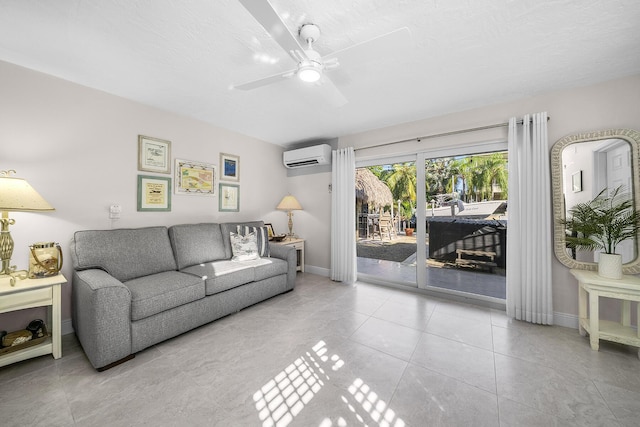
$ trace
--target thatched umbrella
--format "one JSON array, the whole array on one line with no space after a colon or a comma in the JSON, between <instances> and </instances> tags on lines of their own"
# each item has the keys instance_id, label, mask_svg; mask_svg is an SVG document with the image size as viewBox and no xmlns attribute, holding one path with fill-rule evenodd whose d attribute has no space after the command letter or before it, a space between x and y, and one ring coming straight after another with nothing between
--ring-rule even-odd
<instances>
[{"instance_id":1,"label":"thatched umbrella","mask_svg":"<svg viewBox=\"0 0 640 427\"><path fill-rule=\"evenodd\" d=\"M356 191L356 201L363 204L373 205L376 208L381 208L385 206L393 206L393 197L391 191L388 186L373 174L369 169L363 168L357 168L356 171L355 185Z\"/></svg>"}]
</instances>

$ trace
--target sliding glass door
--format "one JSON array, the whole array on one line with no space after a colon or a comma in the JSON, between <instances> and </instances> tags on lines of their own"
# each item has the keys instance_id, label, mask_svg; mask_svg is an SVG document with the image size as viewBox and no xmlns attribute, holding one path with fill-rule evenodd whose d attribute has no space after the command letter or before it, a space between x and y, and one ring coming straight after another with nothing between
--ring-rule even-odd
<instances>
[{"instance_id":1,"label":"sliding glass door","mask_svg":"<svg viewBox=\"0 0 640 427\"><path fill-rule=\"evenodd\" d=\"M375 164L359 165L356 186L358 274L360 280L408 286L493 301L505 300L506 294L506 229L508 221L507 198L507 161L506 143L492 143L463 148L418 153L414 156L379 160Z\"/></svg>"},{"instance_id":2,"label":"sliding glass door","mask_svg":"<svg viewBox=\"0 0 640 427\"><path fill-rule=\"evenodd\" d=\"M416 274L417 258L416 254L415 217L416 190L417 186L415 160L405 159L401 161L382 163L356 169L356 203L358 276L372 282L389 282L413 287L417 287Z\"/></svg>"},{"instance_id":3,"label":"sliding glass door","mask_svg":"<svg viewBox=\"0 0 640 427\"><path fill-rule=\"evenodd\" d=\"M450 293L470 295L476 298L505 300L506 296L506 245L508 181L507 176L507 151L493 151L485 153L463 154L449 156L431 157L426 152L424 161L425 201L423 205L426 243L424 259L425 270L424 287Z\"/></svg>"}]
</instances>

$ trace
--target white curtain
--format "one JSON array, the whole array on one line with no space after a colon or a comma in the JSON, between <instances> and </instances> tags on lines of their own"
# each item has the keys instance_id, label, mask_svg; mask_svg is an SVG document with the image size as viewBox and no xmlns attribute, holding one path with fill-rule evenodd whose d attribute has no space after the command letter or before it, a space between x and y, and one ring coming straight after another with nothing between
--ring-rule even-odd
<instances>
[{"instance_id":1,"label":"white curtain","mask_svg":"<svg viewBox=\"0 0 640 427\"><path fill-rule=\"evenodd\" d=\"M340 281L347 283L354 283L357 276L355 204L355 155L353 147L349 147L332 151L332 180L331 213L331 280Z\"/></svg>"},{"instance_id":2,"label":"white curtain","mask_svg":"<svg viewBox=\"0 0 640 427\"><path fill-rule=\"evenodd\" d=\"M507 314L513 318L539 324L553 325L551 258L552 250L551 235L552 231L550 199L550 166L547 130L547 112L524 116L522 126L518 125L515 118L510 118L508 146L509 158L507 249Z\"/></svg>"}]
</instances>

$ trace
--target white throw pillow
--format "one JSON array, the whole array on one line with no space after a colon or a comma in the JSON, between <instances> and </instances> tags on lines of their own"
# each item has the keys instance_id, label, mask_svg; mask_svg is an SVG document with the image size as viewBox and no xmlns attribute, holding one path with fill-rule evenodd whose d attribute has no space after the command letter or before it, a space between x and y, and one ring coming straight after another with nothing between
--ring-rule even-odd
<instances>
[{"instance_id":1,"label":"white throw pillow","mask_svg":"<svg viewBox=\"0 0 640 427\"><path fill-rule=\"evenodd\" d=\"M250 233L244 236L231 232L230 235L230 239L232 251L232 261L243 261L256 259L260 258L258 251L256 233Z\"/></svg>"},{"instance_id":2,"label":"white throw pillow","mask_svg":"<svg viewBox=\"0 0 640 427\"><path fill-rule=\"evenodd\" d=\"M237 233L244 236L250 233L255 233L259 256L261 257L270 257L270 252L268 236L268 230L266 226L258 227L242 225L237 225L236 230Z\"/></svg>"}]
</instances>

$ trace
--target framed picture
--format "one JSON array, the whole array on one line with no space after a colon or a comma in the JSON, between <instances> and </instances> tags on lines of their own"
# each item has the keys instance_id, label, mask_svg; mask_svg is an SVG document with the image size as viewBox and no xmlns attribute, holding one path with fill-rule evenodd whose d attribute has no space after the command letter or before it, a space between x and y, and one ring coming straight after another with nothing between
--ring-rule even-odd
<instances>
[{"instance_id":1,"label":"framed picture","mask_svg":"<svg viewBox=\"0 0 640 427\"><path fill-rule=\"evenodd\" d=\"M275 236L275 231L274 233L273 225L270 223L265 223L266 228L267 226L268 234L268 238L271 239Z\"/></svg>"},{"instance_id":2,"label":"framed picture","mask_svg":"<svg viewBox=\"0 0 640 427\"><path fill-rule=\"evenodd\" d=\"M240 198L239 191L239 185L235 184L231 184L219 183L219 212L239 212L239 202Z\"/></svg>"},{"instance_id":3,"label":"framed picture","mask_svg":"<svg viewBox=\"0 0 640 427\"><path fill-rule=\"evenodd\" d=\"M137 211L171 211L171 177L165 177L138 175L138 186Z\"/></svg>"},{"instance_id":4,"label":"framed picture","mask_svg":"<svg viewBox=\"0 0 640 427\"><path fill-rule=\"evenodd\" d=\"M221 174L220 179L222 180L235 181L239 181L239 157L230 154L222 153L220 155L220 170Z\"/></svg>"},{"instance_id":5,"label":"framed picture","mask_svg":"<svg viewBox=\"0 0 640 427\"><path fill-rule=\"evenodd\" d=\"M581 192L582 190L582 170L579 171L572 174L572 189L574 193Z\"/></svg>"},{"instance_id":6,"label":"framed picture","mask_svg":"<svg viewBox=\"0 0 640 427\"><path fill-rule=\"evenodd\" d=\"M215 184L216 166L212 164L176 159L175 163L175 194L201 195L215 196Z\"/></svg>"},{"instance_id":7,"label":"framed picture","mask_svg":"<svg viewBox=\"0 0 640 427\"><path fill-rule=\"evenodd\" d=\"M138 135L138 155L139 161L138 170L143 171L171 174L171 166L170 162L171 156L171 143L172 142L142 135Z\"/></svg>"}]
</instances>

